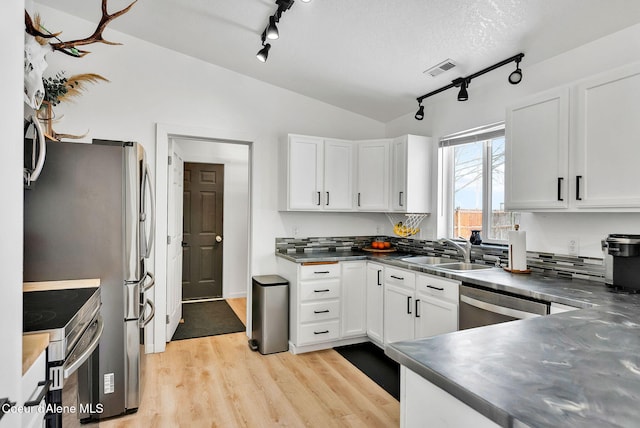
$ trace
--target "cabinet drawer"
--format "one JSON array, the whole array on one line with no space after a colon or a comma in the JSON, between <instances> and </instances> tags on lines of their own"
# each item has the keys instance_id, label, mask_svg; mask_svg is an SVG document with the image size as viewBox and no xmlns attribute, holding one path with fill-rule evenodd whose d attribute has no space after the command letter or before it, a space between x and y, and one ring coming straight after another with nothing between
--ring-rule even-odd
<instances>
[{"instance_id":1,"label":"cabinet drawer","mask_svg":"<svg viewBox=\"0 0 640 428\"><path fill-rule=\"evenodd\" d=\"M313 322L322 321L339 317L339 311L340 305L338 300L326 301L303 303L300 306L300 322Z\"/></svg>"},{"instance_id":2,"label":"cabinet drawer","mask_svg":"<svg viewBox=\"0 0 640 428\"><path fill-rule=\"evenodd\" d=\"M459 301L459 282L428 275L423 275L419 274L417 278L417 283L416 288L417 292L435 296L455 302Z\"/></svg>"},{"instance_id":3,"label":"cabinet drawer","mask_svg":"<svg viewBox=\"0 0 640 428\"><path fill-rule=\"evenodd\" d=\"M333 264L323 264L303 266L300 267L300 274L299 278L302 280L311 280L327 278L340 278L340 263L335 263Z\"/></svg>"},{"instance_id":4,"label":"cabinet drawer","mask_svg":"<svg viewBox=\"0 0 640 428\"><path fill-rule=\"evenodd\" d=\"M385 285L395 285L412 289L415 289L415 273L405 270L386 267L384 273L385 281Z\"/></svg>"},{"instance_id":5,"label":"cabinet drawer","mask_svg":"<svg viewBox=\"0 0 640 428\"><path fill-rule=\"evenodd\" d=\"M340 279L325 279L327 280L311 281L302 281L299 283L300 287L300 301L322 299L330 299L339 298L340 294Z\"/></svg>"},{"instance_id":6,"label":"cabinet drawer","mask_svg":"<svg viewBox=\"0 0 640 428\"><path fill-rule=\"evenodd\" d=\"M299 345L334 340L339 338L339 320L332 320L325 322L301 325L299 331Z\"/></svg>"}]
</instances>

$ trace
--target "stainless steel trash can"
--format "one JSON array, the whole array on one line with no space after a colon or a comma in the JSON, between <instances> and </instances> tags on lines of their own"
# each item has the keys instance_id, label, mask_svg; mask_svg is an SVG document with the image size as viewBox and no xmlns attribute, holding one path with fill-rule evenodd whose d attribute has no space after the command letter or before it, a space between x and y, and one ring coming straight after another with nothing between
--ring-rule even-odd
<instances>
[{"instance_id":1,"label":"stainless steel trash can","mask_svg":"<svg viewBox=\"0 0 640 428\"><path fill-rule=\"evenodd\" d=\"M262 275L253 277L252 282L252 334L249 345L253 351L257 350L262 354L267 354L288 351L289 321L289 298L288 281L277 275Z\"/></svg>"}]
</instances>

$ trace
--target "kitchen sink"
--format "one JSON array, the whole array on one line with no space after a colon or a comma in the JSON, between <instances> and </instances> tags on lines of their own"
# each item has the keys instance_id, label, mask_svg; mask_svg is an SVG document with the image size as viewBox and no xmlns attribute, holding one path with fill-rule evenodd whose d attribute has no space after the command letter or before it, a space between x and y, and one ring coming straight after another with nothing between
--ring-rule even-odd
<instances>
[{"instance_id":1,"label":"kitchen sink","mask_svg":"<svg viewBox=\"0 0 640 428\"><path fill-rule=\"evenodd\" d=\"M450 262L451 259L444 258L440 257L426 256L412 256L410 257L403 258L400 260L407 262L416 264L427 265L443 264L444 263Z\"/></svg>"},{"instance_id":2,"label":"kitchen sink","mask_svg":"<svg viewBox=\"0 0 640 428\"><path fill-rule=\"evenodd\" d=\"M470 263L460 262L455 263L450 263L438 264L433 267L444 269L458 271L480 270L485 269L490 269L494 267L492 266Z\"/></svg>"}]
</instances>

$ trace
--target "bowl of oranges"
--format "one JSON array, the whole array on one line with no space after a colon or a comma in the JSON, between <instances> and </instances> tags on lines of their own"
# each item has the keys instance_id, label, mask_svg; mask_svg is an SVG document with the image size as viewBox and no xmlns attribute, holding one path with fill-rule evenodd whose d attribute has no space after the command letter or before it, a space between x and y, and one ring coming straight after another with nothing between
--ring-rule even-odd
<instances>
[{"instance_id":1,"label":"bowl of oranges","mask_svg":"<svg viewBox=\"0 0 640 428\"><path fill-rule=\"evenodd\" d=\"M371 243L370 247L364 247L363 250L373 252L393 252L396 250L392 246L391 242L387 241L383 241L377 240Z\"/></svg>"}]
</instances>

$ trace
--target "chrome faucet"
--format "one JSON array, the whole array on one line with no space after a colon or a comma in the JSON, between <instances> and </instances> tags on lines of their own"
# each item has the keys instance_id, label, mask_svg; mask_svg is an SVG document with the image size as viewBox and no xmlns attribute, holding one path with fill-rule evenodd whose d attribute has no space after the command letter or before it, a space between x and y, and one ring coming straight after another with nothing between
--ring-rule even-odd
<instances>
[{"instance_id":1,"label":"chrome faucet","mask_svg":"<svg viewBox=\"0 0 640 428\"><path fill-rule=\"evenodd\" d=\"M471 243L467 241L464 241L464 247L459 243L448 238L444 238L439 241L442 245L448 243L456 248L462 255L465 263L471 263Z\"/></svg>"}]
</instances>

